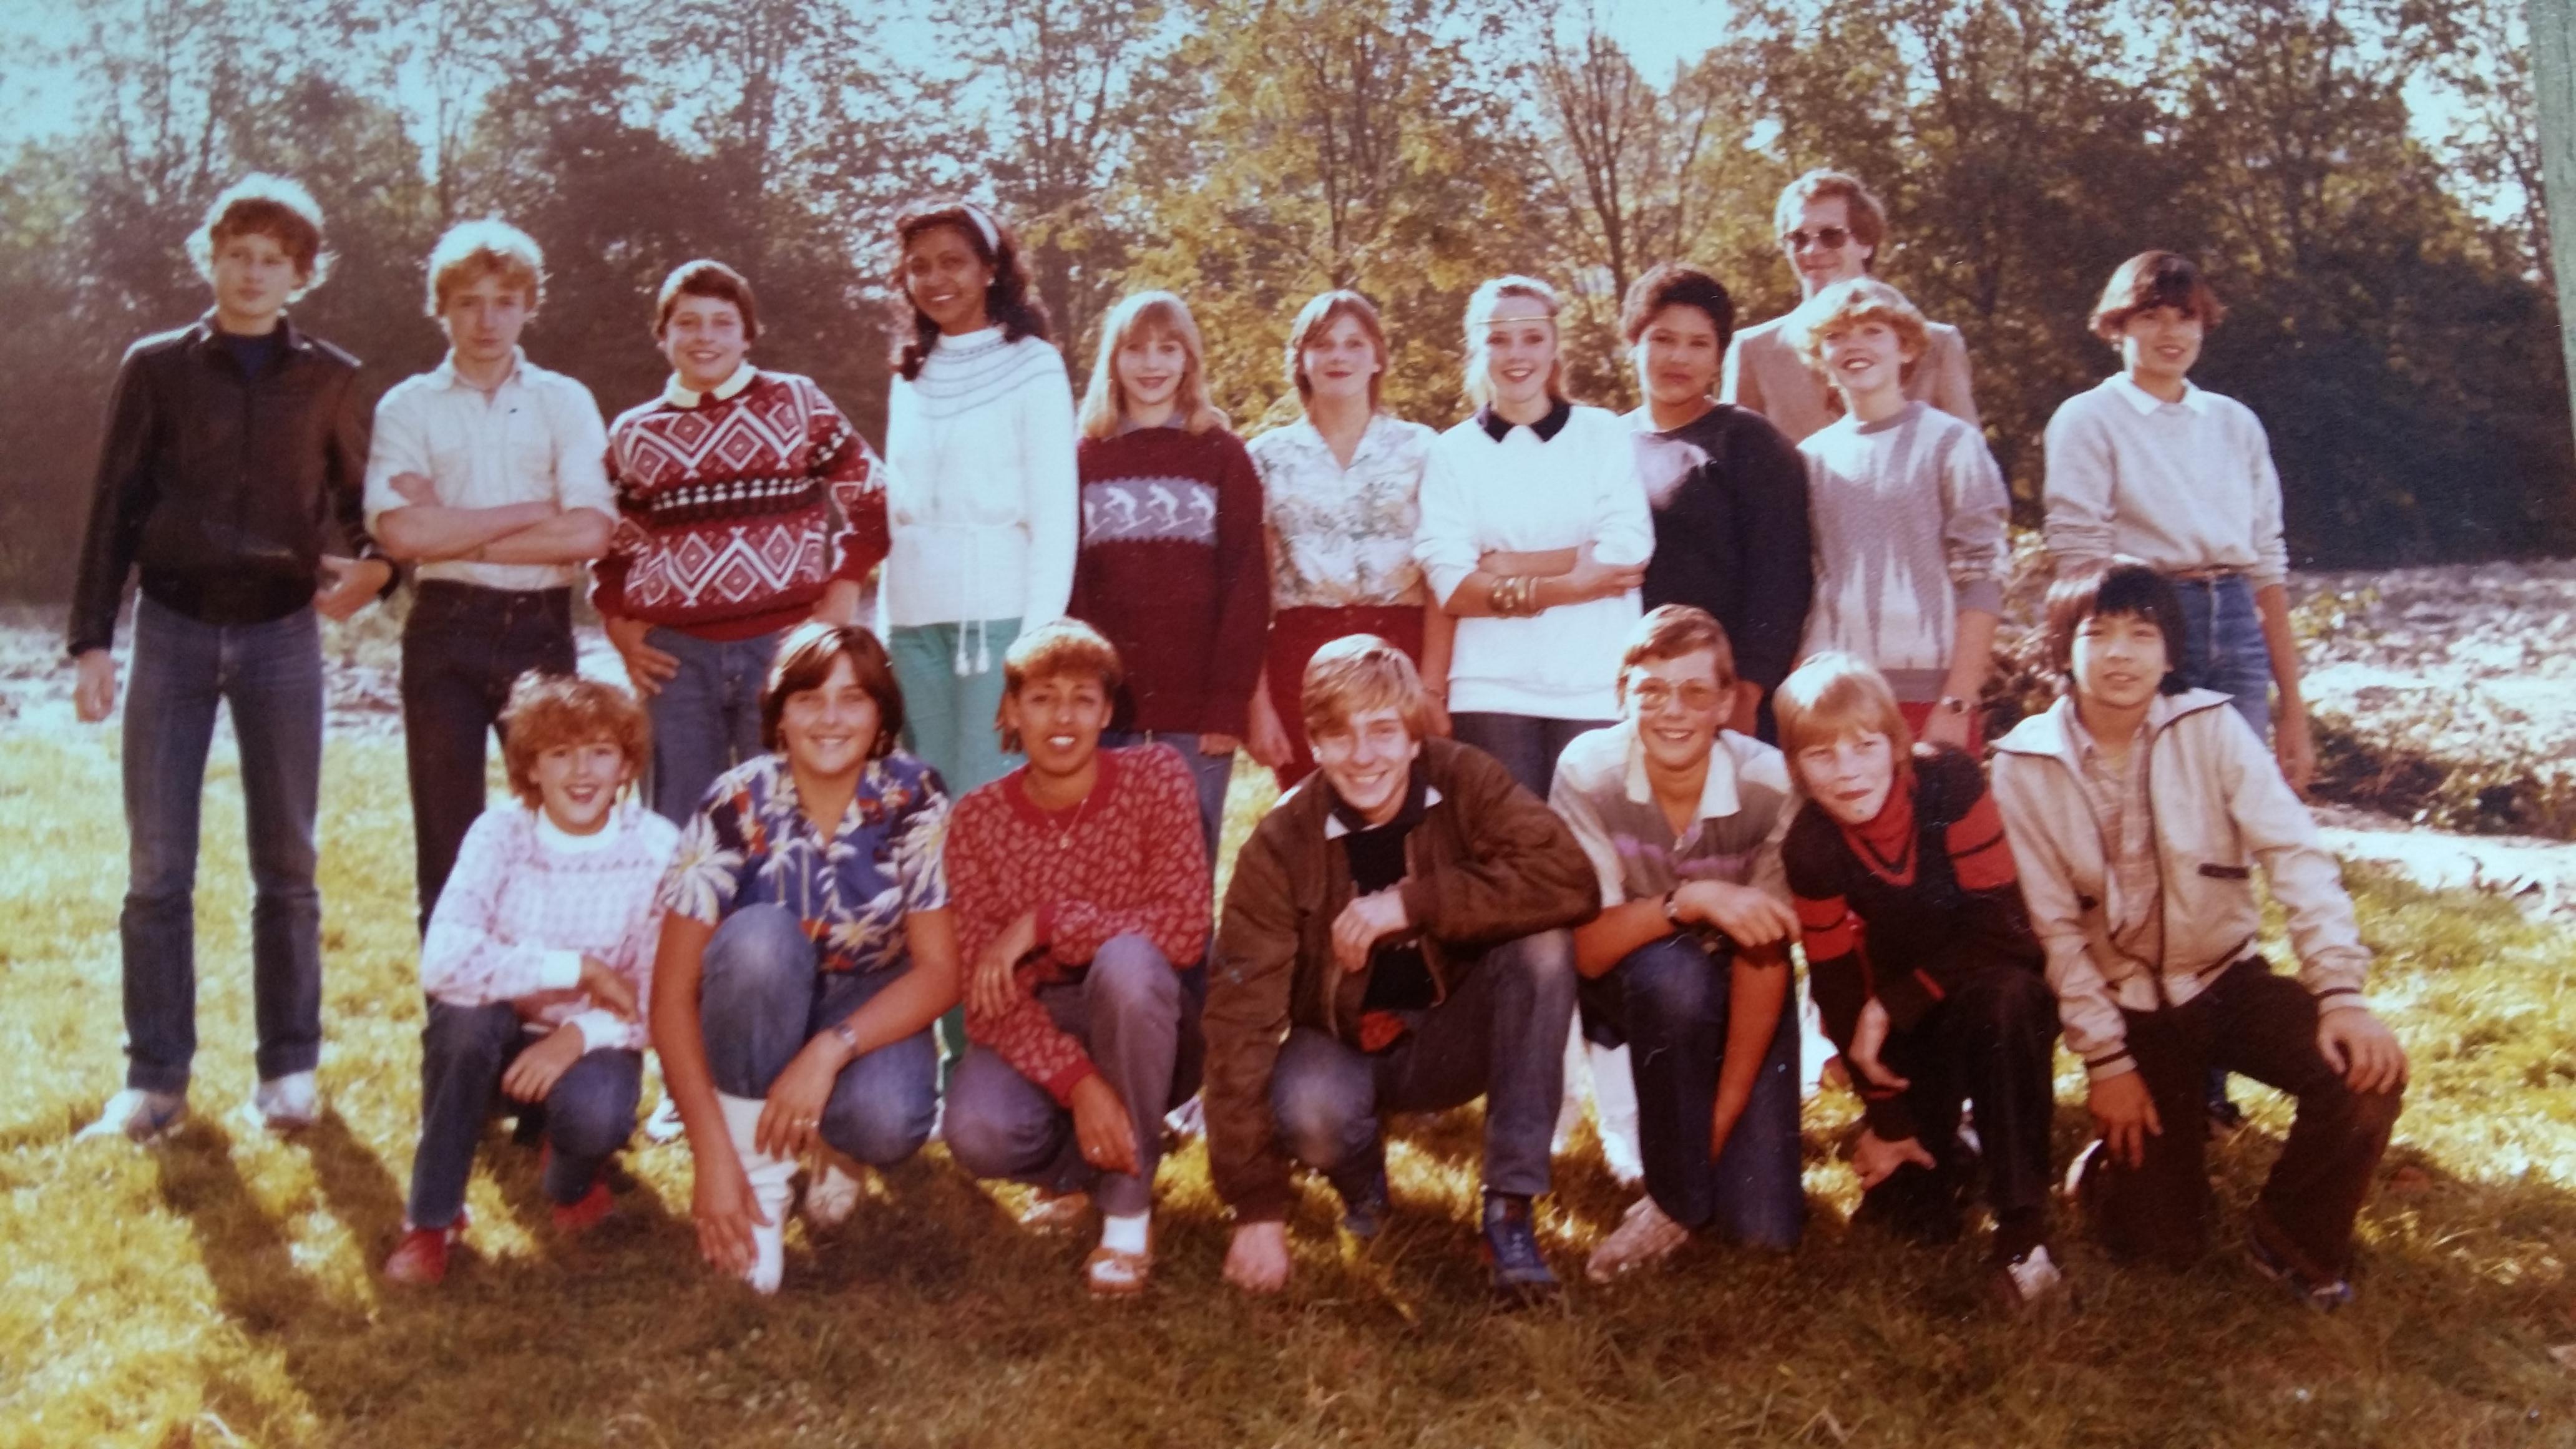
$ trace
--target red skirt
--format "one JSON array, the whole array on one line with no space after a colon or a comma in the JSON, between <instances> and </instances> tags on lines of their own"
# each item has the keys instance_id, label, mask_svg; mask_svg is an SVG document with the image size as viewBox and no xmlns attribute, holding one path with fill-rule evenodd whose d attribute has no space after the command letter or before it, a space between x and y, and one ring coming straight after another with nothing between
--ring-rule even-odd
<instances>
[{"instance_id":1,"label":"red skirt","mask_svg":"<svg viewBox=\"0 0 2576 1449\"><path fill-rule=\"evenodd\" d=\"M1265 663L1270 698L1293 749L1291 763L1274 771L1282 791L1294 785L1315 768L1303 725L1302 682L1306 664L1325 643L1353 634L1373 634L1398 647L1419 665L1424 641L1424 613L1421 605L1329 608L1301 607L1277 610L1272 617Z\"/></svg>"}]
</instances>

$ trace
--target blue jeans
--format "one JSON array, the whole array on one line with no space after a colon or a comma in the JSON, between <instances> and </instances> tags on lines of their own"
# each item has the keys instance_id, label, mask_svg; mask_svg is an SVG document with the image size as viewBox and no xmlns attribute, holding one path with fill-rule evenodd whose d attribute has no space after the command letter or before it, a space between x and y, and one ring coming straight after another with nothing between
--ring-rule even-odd
<instances>
[{"instance_id":1,"label":"blue jeans","mask_svg":"<svg viewBox=\"0 0 2576 1449\"><path fill-rule=\"evenodd\" d=\"M422 1133L414 1163L407 1217L412 1227L443 1228L453 1224L462 1211L474 1154L485 1124L501 1098L500 1081L519 1053L538 1040L508 1001L468 1007L430 1000L422 1036ZM641 1052L605 1048L588 1051L563 1072L542 1103L546 1139L553 1151L541 1179L544 1193L555 1204L571 1205L587 1194L607 1160L627 1142L635 1125L641 1082Z\"/></svg>"},{"instance_id":2,"label":"blue jeans","mask_svg":"<svg viewBox=\"0 0 2576 1449\"><path fill-rule=\"evenodd\" d=\"M678 671L645 701L652 727L651 809L682 825L699 809L710 786L725 771L764 752L761 737L760 697L782 630L737 641L711 641L671 628L657 627L647 632L645 643L678 659Z\"/></svg>"},{"instance_id":3,"label":"blue jeans","mask_svg":"<svg viewBox=\"0 0 2576 1449\"><path fill-rule=\"evenodd\" d=\"M1155 1174L1162 1150L1164 1113L1196 1091L1197 1081L1176 1075L1182 1038L1198 1033L1197 1015L1185 999L1178 974L1149 939L1128 933L1106 941L1079 977L1041 986L1036 996L1058 1028L1080 1039L1096 1069L1127 1106L1139 1162L1136 1174L1102 1174L1082 1157L1071 1111L985 1046L970 1047L950 1086L943 1132L953 1159L973 1176L1022 1180L1057 1192L1091 1190L1104 1213L1126 1216L1151 1209Z\"/></svg>"},{"instance_id":4,"label":"blue jeans","mask_svg":"<svg viewBox=\"0 0 2576 1449\"><path fill-rule=\"evenodd\" d=\"M1294 1158L1327 1175L1349 1203L1383 1168L1382 1114L1393 1112L1439 1112L1486 1096L1483 1184L1488 1192L1533 1198L1549 1190L1552 1131L1561 1104L1564 1051L1577 988L1570 934L1558 929L1495 947L1454 982L1445 1001L1412 1016L1414 1030L1386 1050L1370 1054L1311 1027L1291 1027L1274 1066L1271 1091L1274 1116L1283 1145Z\"/></svg>"},{"instance_id":5,"label":"blue jeans","mask_svg":"<svg viewBox=\"0 0 2576 1449\"><path fill-rule=\"evenodd\" d=\"M2272 670L2251 581L2240 573L2205 580L2171 579L2181 603L2184 629L2183 658L2177 664L2186 684L2228 694L2259 740L2270 739Z\"/></svg>"},{"instance_id":6,"label":"blue jeans","mask_svg":"<svg viewBox=\"0 0 2576 1449\"><path fill-rule=\"evenodd\" d=\"M1710 950L1688 935L1674 935L1640 946L1602 976L1581 983L1587 1016L1618 1023L1631 1050L1638 1105L1640 1148L1647 1191L1670 1219L1696 1231L1712 1227L1733 1240L1784 1251L1796 1247L1803 1223L1797 1017L1794 991L1785 999L1749 1099L1720 1154L1712 1159L1708 1148L1730 1017L1732 954L1723 944Z\"/></svg>"},{"instance_id":7,"label":"blue jeans","mask_svg":"<svg viewBox=\"0 0 2576 1449\"><path fill-rule=\"evenodd\" d=\"M570 675L577 665L571 628L569 588L512 592L444 580L420 582L402 636L401 698L414 829L419 923L423 932L466 834L485 805L487 747L515 679L528 670Z\"/></svg>"},{"instance_id":8,"label":"blue jeans","mask_svg":"<svg viewBox=\"0 0 2576 1449\"><path fill-rule=\"evenodd\" d=\"M310 609L255 625L205 625L141 596L135 607L131 676L123 719L122 774L129 839L129 883L120 918L129 1087L174 1093L186 1090L196 1045L193 901L205 770L219 702L229 707L239 750L253 904L251 922L258 1075L265 1080L315 1068L321 1041L320 897L316 883L315 835L323 726L323 686L318 619Z\"/></svg>"},{"instance_id":9,"label":"blue jeans","mask_svg":"<svg viewBox=\"0 0 2576 1449\"><path fill-rule=\"evenodd\" d=\"M1543 801L1548 798L1557 759L1576 736L1612 724L1615 720L1568 720L1486 712L1465 712L1452 714L1453 736L1458 742L1476 747L1500 761L1519 784Z\"/></svg>"},{"instance_id":10,"label":"blue jeans","mask_svg":"<svg viewBox=\"0 0 2576 1449\"><path fill-rule=\"evenodd\" d=\"M700 1012L710 1074L720 1094L762 1099L793 1058L814 1037L854 1013L899 976L894 970L854 973L818 971L817 952L796 915L782 906L764 904L739 908L719 925L704 952ZM862 1163L886 1167L909 1157L927 1141L936 1117L936 1050L928 1026L911 1035L867 1053L842 1068L824 1108L819 1133L832 1148Z\"/></svg>"}]
</instances>

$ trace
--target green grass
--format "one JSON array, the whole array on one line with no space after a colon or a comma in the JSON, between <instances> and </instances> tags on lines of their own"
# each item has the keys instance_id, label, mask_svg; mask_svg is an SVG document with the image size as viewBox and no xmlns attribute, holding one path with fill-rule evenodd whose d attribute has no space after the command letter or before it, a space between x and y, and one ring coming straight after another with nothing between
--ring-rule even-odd
<instances>
[{"instance_id":1,"label":"green grass","mask_svg":"<svg viewBox=\"0 0 2576 1449\"><path fill-rule=\"evenodd\" d=\"M2546 1349L2576 1339L2576 1071L2565 1055L2576 1014L2576 955L2567 934L2526 924L2508 908L2357 877L2367 935L2383 953L2379 989L2417 1061L2416 1091L2365 1222L2363 1302L2331 1320L2289 1307L2238 1263L2233 1215L2210 1262L2188 1274L2114 1270L2081 1243L2067 1249L2079 1309L2038 1323L2000 1319L1982 1301L1975 1248L1915 1252L1843 1228L1855 1183L1835 1153L1855 1124L1844 1099L1809 1106L1809 1240L1787 1260L1696 1244L1665 1272L1518 1316L1490 1311L1472 1254L1473 1120L1418 1123L1396 1149L1396 1225L1365 1255L1336 1242L1327 1190L1310 1189L1294 1221L1298 1276L1280 1301L1248 1302L1218 1281L1226 1229L1195 1146L1166 1167L1160 1269L1146 1303L1095 1307L1075 1279L1082 1241L1030 1238L936 1150L891 1175L828 1242L791 1228L788 1291L765 1302L701 1269L693 1253L683 1148L631 1151L618 1219L575 1252L551 1242L530 1156L492 1137L472 1190L472 1250L438 1292L389 1292L371 1274L398 1225L416 1121L417 1027L405 798L398 740L335 739L325 773L328 1121L296 1142L268 1140L228 1114L250 1083L246 900L237 781L219 751L200 892L201 1054L193 1123L159 1151L69 1140L119 1081L116 912L124 857L111 736L18 733L0 756L0 1445L1305 1445L1309 1444L2500 1445L2576 1443L2576 1379ZM1566 1274L1626 1204L1586 1142L1563 1167L1544 1227ZM2225 1202L2244 1204L2286 1125L2282 1102L2242 1084L2259 1126L2215 1155ZM2080 1087L2061 1078L2060 1160L2081 1135Z\"/></svg>"}]
</instances>

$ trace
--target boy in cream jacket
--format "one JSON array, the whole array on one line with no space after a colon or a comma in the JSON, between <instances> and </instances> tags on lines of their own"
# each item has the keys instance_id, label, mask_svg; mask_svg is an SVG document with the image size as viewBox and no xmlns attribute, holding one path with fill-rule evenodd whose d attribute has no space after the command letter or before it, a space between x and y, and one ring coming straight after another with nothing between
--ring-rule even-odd
<instances>
[{"instance_id":1,"label":"boy in cream jacket","mask_svg":"<svg viewBox=\"0 0 2576 1449\"><path fill-rule=\"evenodd\" d=\"M2322 1311L2350 1302L2351 1228L2399 1111L2408 1066L2403 1050L2361 995L2368 962L2335 862L2263 744L2221 693L2182 688L2174 671L2183 630L2172 584L2139 561L2119 558L2061 576L2047 598L2051 653L2070 685L2058 704L1998 741L1992 780L2069 1045L2086 1063L2100 1138L2077 1164L2078 1203L2111 1251L2184 1266L2205 1247L2211 1198L2201 1159L2208 1126L2200 1102L2211 1065L2251 1076L2297 1098L2295 1126L2249 1217L2248 1252L2255 1266ZM2287 915L2298 975L2277 976L2255 947L2261 916L2251 877L2257 864Z\"/></svg>"}]
</instances>

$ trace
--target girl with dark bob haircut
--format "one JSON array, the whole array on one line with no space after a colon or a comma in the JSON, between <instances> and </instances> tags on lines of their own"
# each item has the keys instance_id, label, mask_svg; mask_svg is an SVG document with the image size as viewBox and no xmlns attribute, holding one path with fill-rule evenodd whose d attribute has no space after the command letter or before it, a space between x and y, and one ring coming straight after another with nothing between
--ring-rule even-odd
<instances>
[{"instance_id":1,"label":"girl with dark bob haircut","mask_svg":"<svg viewBox=\"0 0 2576 1449\"><path fill-rule=\"evenodd\" d=\"M875 702L880 721L869 756L881 760L894 749L905 722L904 699L884 647L869 630L853 625L832 625L817 621L802 625L785 636L773 660L760 700L762 744L773 753L781 749L780 722L789 696L821 688L830 677L836 660L848 658L856 682Z\"/></svg>"}]
</instances>

